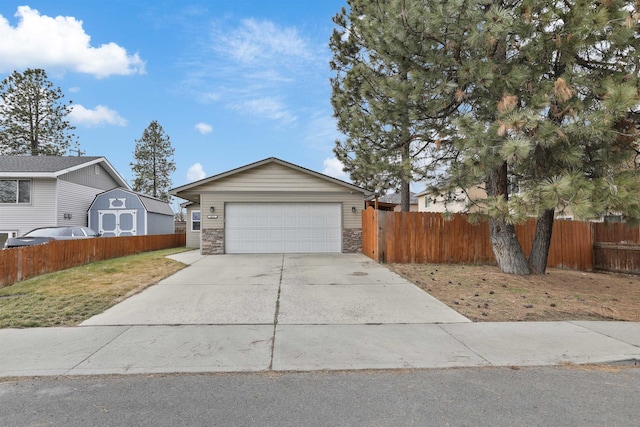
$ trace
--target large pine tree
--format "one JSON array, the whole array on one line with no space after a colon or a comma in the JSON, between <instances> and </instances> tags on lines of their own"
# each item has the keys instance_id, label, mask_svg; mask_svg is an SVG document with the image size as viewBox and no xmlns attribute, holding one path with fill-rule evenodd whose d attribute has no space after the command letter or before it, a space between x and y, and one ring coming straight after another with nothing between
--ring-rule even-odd
<instances>
[{"instance_id":1,"label":"large pine tree","mask_svg":"<svg viewBox=\"0 0 640 427\"><path fill-rule=\"evenodd\" d=\"M131 163L132 169L135 176L133 183L133 190L166 201L170 201L170 196L168 192L172 183L170 175L175 171L175 163L173 160L174 149L171 145L170 138L164 131L162 127L155 119L143 132L142 137L136 141L134 156L135 162Z\"/></svg>"},{"instance_id":2,"label":"large pine tree","mask_svg":"<svg viewBox=\"0 0 640 427\"><path fill-rule=\"evenodd\" d=\"M41 69L27 69L22 73L15 71L0 83L0 154L9 155L63 155L73 142L77 142L77 138L71 133L75 128L65 119L70 112L70 105L63 102L64 95L59 87L55 87L48 79L45 71Z\"/></svg>"},{"instance_id":3,"label":"large pine tree","mask_svg":"<svg viewBox=\"0 0 640 427\"><path fill-rule=\"evenodd\" d=\"M465 26L465 43L456 75L458 85L465 85L464 96L470 107L455 124L455 146L460 152L460 161L449 169L449 182L465 185L484 181L489 198L486 204L494 253L502 271L521 274L545 272L555 210L569 211L577 218L596 217L611 211L624 213L631 218L640 218L639 185L635 162L638 133L634 119L638 105L640 44L638 37L638 16L626 1L581 1L562 2L548 1L474 2L462 7L460 15L468 22ZM537 227L529 258L525 258L514 233L513 224L524 220L528 216L537 216ZM518 182L519 193L509 195L509 181Z\"/></svg>"},{"instance_id":4,"label":"large pine tree","mask_svg":"<svg viewBox=\"0 0 640 427\"><path fill-rule=\"evenodd\" d=\"M500 268L505 272L521 274L541 273L545 271L554 218L556 211L569 211L578 219L619 211L632 219L640 218L640 183L637 172L638 126L640 43L637 4L620 0L535 1L531 0L496 1L482 0L390 0L386 2L368 2L386 13L389 41L383 45L409 59L410 81L415 82L407 98L422 101L411 106L410 118L435 117L439 108L454 105L455 111L445 109L445 126L432 127L443 147L453 154L452 161L441 163L442 179L434 185L441 191L483 185L489 196L479 204L490 227L492 247ZM529 216L537 217L537 230L528 260L515 234L514 225ZM394 107L386 109L382 105L374 111L388 121L394 121ZM518 183L519 192L508 192L512 182ZM351 114L346 105L341 111L347 118ZM380 44L362 47L376 51ZM352 0L350 6L368 3ZM343 39L348 40L352 35L345 31ZM360 151L365 154L368 148L362 144Z\"/></svg>"}]
</instances>

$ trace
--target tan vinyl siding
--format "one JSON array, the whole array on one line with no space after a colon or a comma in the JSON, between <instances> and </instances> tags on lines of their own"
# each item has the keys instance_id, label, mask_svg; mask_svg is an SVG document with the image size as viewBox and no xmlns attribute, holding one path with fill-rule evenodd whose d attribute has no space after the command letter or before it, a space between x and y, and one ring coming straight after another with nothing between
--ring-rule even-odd
<instances>
[{"instance_id":1,"label":"tan vinyl siding","mask_svg":"<svg viewBox=\"0 0 640 427\"><path fill-rule=\"evenodd\" d=\"M351 194L349 192L322 194L317 193L311 194L302 192L298 193L284 193L264 192L261 194L258 192L245 192L247 193L223 194L204 194L201 196L202 206L201 212L202 220L202 228L216 228L220 229L224 228L224 211L225 203L233 202L266 203L294 203L299 202L314 203L342 203L342 220L343 228L361 228L361 211L363 207L363 197L361 193ZM210 212L210 206L215 208L213 213ZM356 207L356 212L352 213L352 207ZM210 216L217 216L217 219L207 218Z\"/></svg>"},{"instance_id":2,"label":"tan vinyl siding","mask_svg":"<svg viewBox=\"0 0 640 427\"><path fill-rule=\"evenodd\" d=\"M52 226L56 225L56 181L53 179L32 179L31 204L0 204L0 228L4 231L17 231L19 235L23 234L34 228L48 226Z\"/></svg>"},{"instance_id":3,"label":"tan vinyl siding","mask_svg":"<svg viewBox=\"0 0 640 427\"><path fill-rule=\"evenodd\" d=\"M197 187L197 192L201 193L202 228L224 228L224 213L225 202L276 203L314 202L319 203L342 203L342 220L343 228L361 228L361 211L364 204L363 194L359 192L352 192L343 186L276 163L271 163ZM352 207L356 207L356 213L352 213ZM209 212L211 207L215 209L213 213ZM216 215L218 218L208 218Z\"/></svg>"},{"instance_id":4,"label":"tan vinyl siding","mask_svg":"<svg viewBox=\"0 0 640 427\"><path fill-rule=\"evenodd\" d=\"M110 176L106 169L99 164L94 164L62 175L58 178L61 180L89 187L93 187L105 191L118 187L118 183Z\"/></svg>"},{"instance_id":5,"label":"tan vinyl siding","mask_svg":"<svg viewBox=\"0 0 640 427\"><path fill-rule=\"evenodd\" d=\"M186 226L186 247L193 248L199 248L201 244L200 241L200 232L198 231L195 232L191 231L192 227L191 226L191 212L195 210L197 211L200 210L200 205L192 204L187 207Z\"/></svg>"},{"instance_id":6,"label":"tan vinyl siding","mask_svg":"<svg viewBox=\"0 0 640 427\"><path fill-rule=\"evenodd\" d=\"M337 192L345 192L345 187L300 171L274 163L270 163L231 176L202 185L196 191L200 193L210 191L224 192L249 191L254 192L267 191L275 191L284 192L288 191L297 192Z\"/></svg>"}]
</instances>

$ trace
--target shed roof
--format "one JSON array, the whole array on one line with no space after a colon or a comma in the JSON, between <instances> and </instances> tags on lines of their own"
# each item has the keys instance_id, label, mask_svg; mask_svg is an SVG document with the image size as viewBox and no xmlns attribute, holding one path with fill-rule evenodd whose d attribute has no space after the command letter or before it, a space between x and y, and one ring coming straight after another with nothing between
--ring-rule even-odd
<instances>
[{"instance_id":1,"label":"shed roof","mask_svg":"<svg viewBox=\"0 0 640 427\"><path fill-rule=\"evenodd\" d=\"M202 185L208 184L227 177L269 164L274 163L293 169L344 187L352 191L359 192L366 196L373 193L372 192L358 186L300 166L282 160L274 157L269 158L240 167L197 181L175 188L170 190L170 194L180 197L180 193L188 190L192 190Z\"/></svg>"},{"instance_id":2,"label":"shed roof","mask_svg":"<svg viewBox=\"0 0 640 427\"><path fill-rule=\"evenodd\" d=\"M123 188L115 188L98 194L94 200L103 195L117 191L122 191L135 196L139 198L142 204L144 205L147 212L156 213L173 216L174 213L168 202Z\"/></svg>"},{"instance_id":3,"label":"shed roof","mask_svg":"<svg viewBox=\"0 0 640 427\"><path fill-rule=\"evenodd\" d=\"M129 185L108 161L105 157L101 156L29 156L20 155L16 156L0 156L0 173L3 177L26 178L56 178L67 173L96 164L101 164L118 184L128 189Z\"/></svg>"}]
</instances>

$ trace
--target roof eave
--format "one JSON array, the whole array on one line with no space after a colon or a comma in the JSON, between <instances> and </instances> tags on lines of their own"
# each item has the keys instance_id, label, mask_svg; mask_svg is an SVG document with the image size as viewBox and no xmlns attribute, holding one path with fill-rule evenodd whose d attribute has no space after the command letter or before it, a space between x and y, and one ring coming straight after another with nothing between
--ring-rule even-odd
<instances>
[{"instance_id":1,"label":"roof eave","mask_svg":"<svg viewBox=\"0 0 640 427\"><path fill-rule=\"evenodd\" d=\"M282 160L274 157L272 157L237 168L197 181L170 190L169 194L185 199L186 198L177 194L195 187L222 179L229 176L233 175L271 163L276 163L303 172L348 188L353 191L361 192L365 197L375 193L350 183L341 180Z\"/></svg>"}]
</instances>

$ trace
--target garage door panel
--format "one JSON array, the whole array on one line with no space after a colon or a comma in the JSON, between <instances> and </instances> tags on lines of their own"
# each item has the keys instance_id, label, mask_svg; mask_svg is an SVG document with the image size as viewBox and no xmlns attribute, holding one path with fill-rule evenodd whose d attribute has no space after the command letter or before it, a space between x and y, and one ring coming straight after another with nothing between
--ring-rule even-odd
<instances>
[{"instance_id":1,"label":"garage door panel","mask_svg":"<svg viewBox=\"0 0 640 427\"><path fill-rule=\"evenodd\" d=\"M341 252L341 238L342 234L341 223L342 210L340 203L228 203L225 208L225 253L283 253L320 252Z\"/></svg>"}]
</instances>

